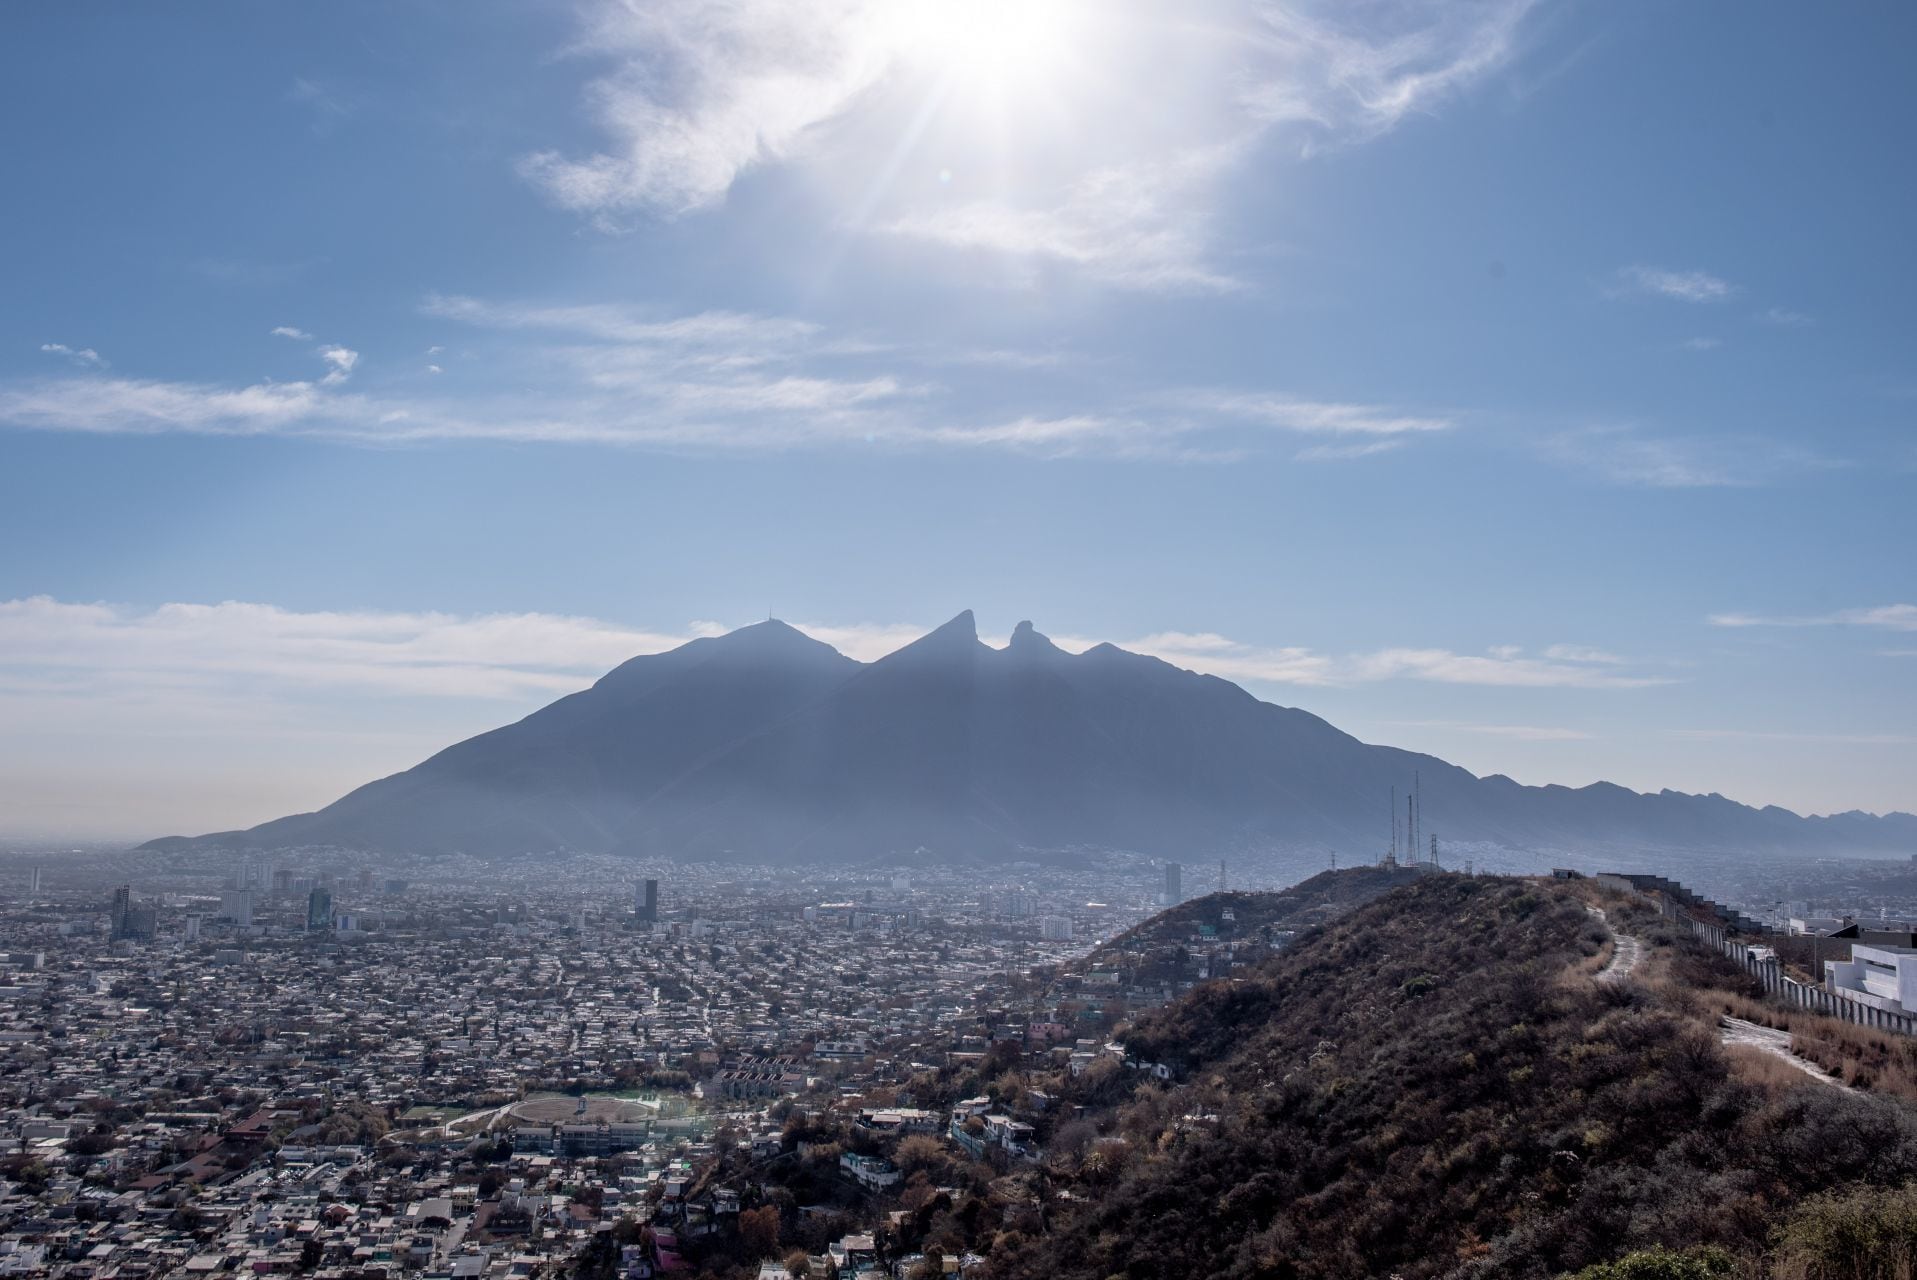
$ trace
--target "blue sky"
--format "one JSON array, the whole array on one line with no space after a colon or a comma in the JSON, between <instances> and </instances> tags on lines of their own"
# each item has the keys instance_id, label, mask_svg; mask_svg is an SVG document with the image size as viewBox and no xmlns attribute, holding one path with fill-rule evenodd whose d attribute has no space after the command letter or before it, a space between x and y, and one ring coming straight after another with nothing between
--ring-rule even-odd
<instances>
[{"instance_id":1,"label":"blue sky","mask_svg":"<svg viewBox=\"0 0 1917 1280\"><path fill-rule=\"evenodd\" d=\"M1672 787L1809 810L1917 808L1917 533L1911 169L1899 148L1917 103L1901 54L1917 35L1911 10L1774 5L1102 3L1085 0L658 0L642 5L16 6L0 56L11 195L0 214L0 834L138 835L229 826L305 808L575 687L625 655L776 613L868 658L967 606L998 636L1023 617L1072 644L1108 639L1228 676L1358 733L1528 781Z\"/></svg>"}]
</instances>

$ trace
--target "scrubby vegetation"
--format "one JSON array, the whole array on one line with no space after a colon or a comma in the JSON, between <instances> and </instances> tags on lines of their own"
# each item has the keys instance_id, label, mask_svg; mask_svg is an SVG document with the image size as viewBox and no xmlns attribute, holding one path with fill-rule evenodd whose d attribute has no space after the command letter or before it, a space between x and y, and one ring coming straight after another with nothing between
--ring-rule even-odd
<instances>
[{"instance_id":1,"label":"scrubby vegetation","mask_svg":"<svg viewBox=\"0 0 1917 1280\"><path fill-rule=\"evenodd\" d=\"M1745 1078L1716 1042L1714 1018L1675 981L1697 958L1653 928L1668 984L1591 984L1579 964L1600 952L1604 932L1567 888L1442 875L1425 878L1304 937L1247 980L1209 984L1144 1019L1124 1037L1134 1059L1173 1067L1168 1086L1133 1070L1114 1082L1109 1105L1088 1112L1075 1156L1055 1140L1043 1197L1055 1210L1043 1232L1005 1234L987 1247L992 1280L1218 1277L1551 1277L1582 1272L1592 1280L1725 1274L1809 1279L1830 1273L1790 1259L1829 1256L1841 1222L1819 1194L1845 1195L1917 1178L1917 1114L1900 1102L1798 1080ZM1801 1203L1805 1217L1774 1239L1781 1212ZM1917 1239L1893 1216L1874 1239ZM1886 1212L1879 1203L1838 1200L1866 1218Z\"/></svg>"},{"instance_id":2,"label":"scrubby vegetation","mask_svg":"<svg viewBox=\"0 0 1917 1280\"><path fill-rule=\"evenodd\" d=\"M1417 881L1423 873L1412 867L1359 866L1320 874L1278 892L1222 892L1207 894L1163 911L1120 935L1092 953L1091 963L1107 962L1130 953L1181 941L1206 926L1224 936L1252 937L1285 934L1323 924L1398 887Z\"/></svg>"}]
</instances>

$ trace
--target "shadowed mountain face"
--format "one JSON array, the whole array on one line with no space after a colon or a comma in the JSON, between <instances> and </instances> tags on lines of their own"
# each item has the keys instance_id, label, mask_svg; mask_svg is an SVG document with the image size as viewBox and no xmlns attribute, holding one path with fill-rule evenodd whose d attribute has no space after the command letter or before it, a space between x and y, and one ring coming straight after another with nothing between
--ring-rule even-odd
<instances>
[{"instance_id":1,"label":"shadowed mountain face","mask_svg":"<svg viewBox=\"0 0 1917 1280\"><path fill-rule=\"evenodd\" d=\"M1254 848L1336 849L1375 857L1389 828L1389 793L1421 775L1424 827L1451 841L1558 850L1727 849L1757 852L1902 852L1917 849L1917 816L1849 814L1820 819L1669 791L1648 796L1603 783L1580 789L1522 786L1502 776L1481 778L1432 757L1364 744L1308 713L1261 702L1235 685L1107 645L1070 655L1022 622L1004 650L981 644L969 612L882 660L863 665L777 621L625 662L595 684L514 724L454 745L410 770L366 785L321 810L198 840L253 849L321 844L385 851L463 851L492 857L561 849L763 861L865 859L918 852L946 861L1088 846L1196 859Z\"/></svg>"}]
</instances>

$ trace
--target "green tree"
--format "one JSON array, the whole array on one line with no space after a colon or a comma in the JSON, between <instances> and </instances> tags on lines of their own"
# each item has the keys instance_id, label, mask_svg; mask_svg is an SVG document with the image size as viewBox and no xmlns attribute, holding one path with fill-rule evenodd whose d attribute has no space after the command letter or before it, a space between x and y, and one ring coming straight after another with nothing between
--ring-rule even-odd
<instances>
[{"instance_id":1,"label":"green tree","mask_svg":"<svg viewBox=\"0 0 1917 1280\"><path fill-rule=\"evenodd\" d=\"M1577 1272L1573 1280L1714 1280L1735 1275L1735 1261L1721 1249L1706 1247L1678 1252L1660 1246L1631 1253L1613 1262L1596 1265Z\"/></svg>"}]
</instances>

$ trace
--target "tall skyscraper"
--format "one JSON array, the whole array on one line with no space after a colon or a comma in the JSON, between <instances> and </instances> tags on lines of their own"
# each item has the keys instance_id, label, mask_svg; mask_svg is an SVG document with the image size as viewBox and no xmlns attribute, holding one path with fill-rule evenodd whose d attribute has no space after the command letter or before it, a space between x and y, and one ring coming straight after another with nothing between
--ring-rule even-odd
<instances>
[{"instance_id":1,"label":"tall skyscraper","mask_svg":"<svg viewBox=\"0 0 1917 1280\"><path fill-rule=\"evenodd\" d=\"M1182 865L1175 862L1166 862L1165 869L1164 903L1168 906L1174 906L1183 902L1182 885Z\"/></svg>"},{"instance_id":2,"label":"tall skyscraper","mask_svg":"<svg viewBox=\"0 0 1917 1280\"><path fill-rule=\"evenodd\" d=\"M35 866L30 871L30 876L29 893L37 896L42 890L42 868Z\"/></svg>"},{"instance_id":3,"label":"tall skyscraper","mask_svg":"<svg viewBox=\"0 0 1917 1280\"><path fill-rule=\"evenodd\" d=\"M122 940L127 936L128 920L131 908L130 885L123 885L116 888L113 893L110 910L110 936L112 940Z\"/></svg>"},{"instance_id":4,"label":"tall skyscraper","mask_svg":"<svg viewBox=\"0 0 1917 1280\"><path fill-rule=\"evenodd\" d=\"M309 932L330 931L333 921L333 901L330 889L317 887L310 891L305 929Z\"/></svg>"},{"instance_id":5,"label":"tall skyscraper","mask_svg":"<svg viewBox=\"0 0 1917 1280\"><path fill-rule=\"evenodd\" d=\"M659 883L657 879L645 879L642 884L635 886L634 899L634 908L639 922L652 923L658 920L658 889Z\"/></svg>"},{"instance_id":6,"label":"tall skyscraper","mask_svg":"<svg viewBox=\"0 0 1917 1280\"><path fill-rule=\"evenodd\" d=\"M225 890L221 896L221 914L241 928L251 928L253 921L255 892L251 887Z\"/></svg>"}]
</instances>

